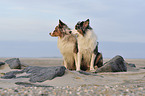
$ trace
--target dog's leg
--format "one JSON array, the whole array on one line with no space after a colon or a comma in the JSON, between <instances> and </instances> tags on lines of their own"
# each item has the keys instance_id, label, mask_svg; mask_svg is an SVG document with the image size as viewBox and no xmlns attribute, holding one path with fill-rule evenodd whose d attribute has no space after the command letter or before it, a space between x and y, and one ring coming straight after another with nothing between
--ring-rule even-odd
<instances>
[{"instance_id":1,"label":"dog's leg","mask_svg":"<svg viewBox=\"0 0 145 96\"><path fill-rule=\"evenodd\" d=\"M64 58L63 65L67 68L68 68L67 63Z\"/></svg>"},{"instance_id":2,"label":"dog's leg","mask_svg":"<svg viewBox=\"0 0 145 96\"><path fill-rule=\"evenodd\" d=\"M80 71L81 63L82 58L82 54L79 52L78 53L78 60L76 68L76 71Z\"/></svg>"},{"instance_id":3,"label":"dog's leg","mask_svg":"<svg viewBox=\"0 0 145 96\"><path fill-rule=\"evenodd\" d=\"M90 70L94 70L94 63L96 55L93 53L91 58L90 69Z\"/></svg>"},{"instance_id":4,"label":"dog's leg","mask_svg":"<svg viewBox=\"0 0 145 96\"><path fill-rule=\"evenodd\" d=\"M75 64L76 68L73 69L77 69L78 63L77 59L77 55L78 54L74 53Z\"/></svg>"}]
</instances>

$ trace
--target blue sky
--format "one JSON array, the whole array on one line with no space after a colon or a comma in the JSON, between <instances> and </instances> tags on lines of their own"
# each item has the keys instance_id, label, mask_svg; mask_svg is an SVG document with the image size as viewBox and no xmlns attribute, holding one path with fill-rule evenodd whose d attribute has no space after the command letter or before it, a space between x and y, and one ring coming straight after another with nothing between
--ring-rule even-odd
<instances>
[{"instance_id":1,"label":"blue sky","mask_svg":"<svg viewBox=\"0 0 145 96\"><path fill-rule=\"evenodd\" d=\"M76 23L79 21L85 20L89 18L91 26L94 30L98 37L98 41L103 43L100 43L100 50L104 55L104 57L111 57L118 54L118 50L120 54L127 58L132 58L130 53L135 54L140 51L136 57L132 56L134 58L141 58L141 57L145 58L144 54L145 44L145 6L145 1L143 0L86 0L76 0L78 1L72 0L0 0L0 42L8 42L6 43L2 43L4 48L0 50L5 53L0 55L1 57L18 56L24 57L30 56L34 57L38 50L48 49L48 52L47 50L41 53L41 55L37 54L36 57L42 56L47 57L56 56L61 56L58 50L56 52L57 46L54 46L55 44L57 45L57 38L53 38L48 35L48 31L49 32L53 31L56 25L58 24L58 20L60 19L69 26L69 27L73 29ZM46 45L31 53L32 49L37 48L30 44L25 46L28 46L27 50L29 50L27 55L25 56L23 54L18 52L18 50L26 50L25 48L21 49L18 43L14 43L19 49L13 48L13 51L18 55L7 53L8 47L15 42L19 42L27 44L23 42L39 44L46 42L50 42L42 45ZM136 45L132 47L138 49L136 50L128 46L129 53L126 55L127 50L122 52L123 48L121 47L116 51L113 49L117 42L123 46L127 44L131 44L131 47L134 43ZM51 47L55 54L51 54L49 48ZM108 44L115 44L110 47L106 48ZM138 48L139 45L143 49ZM52 42L54 42L52 47ZM46 55L50 53L51 55ZM103 46L103 44L107 44Z\"/></svg>"}]
</instances>

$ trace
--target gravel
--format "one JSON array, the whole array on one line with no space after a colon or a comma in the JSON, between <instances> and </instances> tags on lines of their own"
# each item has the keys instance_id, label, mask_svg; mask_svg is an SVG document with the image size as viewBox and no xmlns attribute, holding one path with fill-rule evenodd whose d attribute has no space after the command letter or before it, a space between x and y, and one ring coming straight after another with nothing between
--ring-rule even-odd
<instances>
[{"instance_id":1,"label":"gravel","mask_svg":"<svg viewBox=\"0 0 145 96\"><path fill-rule=\"evenodd\" d=\"M19 86L15 88L0 88L0 96L145 96L145 86L142 84L126 84L128 85L123 84L121 85L84 85L76 87L72 87L68 86L64 87L25 87Z\"/></svg>"}]
</instances>

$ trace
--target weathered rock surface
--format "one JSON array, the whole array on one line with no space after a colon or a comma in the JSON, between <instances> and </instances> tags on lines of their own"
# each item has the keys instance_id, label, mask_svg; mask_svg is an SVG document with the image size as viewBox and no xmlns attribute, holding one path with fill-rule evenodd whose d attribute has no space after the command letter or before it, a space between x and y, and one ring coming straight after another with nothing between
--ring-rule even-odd
<instances>
[{"instance_id":1,"label":"weathered rock surface","mask_svg":"<svg viewBox=\"0 0 145 96\"><path fill-rule=\"evenodd\" d=\"M9 59L4 62L10 65L8 66L12 69L21 69L21 63L19 59L20 58L11 58L13 59Z\"/></svg>"},{"instance_id":2,"label":"weathered rock surface","mask_svg":"<svg viewBox=\"0 0 145 96\"><path fill-rule=\"evenodd\" d=\"M140 67L140 69L145 69L145 67Z\"/></svg>"},{"instance_id":3,"label":"weathered rock surface","mask_svg":"<svg viewBox=\"0 0 145 96\"><path fill-rule=\"evenodd\" d=\"M5 75L0 78L7 79L16 78L16 74L20 74L24 72L25 71L12 71L5 73Z\"/></svg>"},{"instance_id":4,"label":"weathered rock surface","mask_svg":"<svg viewBox=\"0 0 145 96\"><path fill-rule=\"evenodd\" d=\"M132 67L136 68L135 64L130 63L126 63L131 67Z\"/></svg>"},{"instance_id":5,"label":"weathered rock surface","mask_svg":"<svg viewBox=\"0 0 145 96\"><path fill-rule=\"evenodd\" d=\"M29 82L17 82L14 84L21 85L27 87L50 87L55 88L52 86L42 85L27 83Z\"/></svg>"},{"instance_id":6,"label":"weathered rock surface","mask_svg":"<svg viewBox=\"0 0 145 96\"><path fill-rule=\"evenodd\" d=\"M29 67L29 65L25 63L21 62L21 69L25 69L23 68Z\"/></svg>"},{"instance_id":7,"label":"weathered rock surface","mask_svg":"<svg viewBox=\"0 0 145 96\"><path fill-rule=\"evenodd\" d=\"M0 62L0 66L5 65L5 63L4 62Z\"/></svg>"},{"instance_id":8,"label":"weathered rock surface","mask_svg":"<svg viewBox=\"0 0 145 96\"><path fill-rule=\"evenodd\" d=\"M127 70L126 64L123 58L124 57L122 57L118 55L116 56L104 64L105 65L101 67L96 70L95 73L102 72L126 72Z\"/></svg>"},{"instance_id":9,"label":"weathered rock surface","mask_svg":"<svg viewBox=\"0 0 145 96\"><path fill-rule=\"evenodd\" d=\"M65 69L67 69L63 66L49 67L44 67L34 66L31 66L27 67L21 71L13 71L6 73L4 76L0 77L5 79L18 78L30 78L30 80L28 81L33 82L43 82L47 80L51 80L55 78L56 77L63 76L65 72ZM24 76L18 76L18 77L15 75L20 74L25 72L29 74L30 75Z\"/></svg>"},{"instance_id":10,"label":"weathered rock surface","mask_svg":"<svg viewBox=\"0 0 145 96\"><path fill-rule=\"evenodd\" d=\"M6 74L0 78L7 79L16 78L16 75L12 73L8 73L10 74Z\"/></svg>"},{"instance_id":11,"label":"weathered rock surface","mask_svg":"<svg viewBox=\"0 0 145 96\"><path fill-rule=\"evenodd\" d=\"M30 82L42 82L47 80L51 80L55 78L56 77L63 76L65 72L65 69L67 69L63 66L49 67L41 67L35 66L32 66L25 68L23 71L27 73L31 73L30 76Z\"/></svg>"}]
</instances>

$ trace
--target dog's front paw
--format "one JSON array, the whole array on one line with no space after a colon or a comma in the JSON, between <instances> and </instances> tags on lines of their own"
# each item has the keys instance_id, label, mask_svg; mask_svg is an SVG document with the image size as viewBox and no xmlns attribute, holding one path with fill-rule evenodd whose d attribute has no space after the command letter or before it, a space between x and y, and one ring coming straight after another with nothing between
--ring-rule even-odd
<instances>
[{"instance_id":1,"label":"dog's front paw","mask_svg":"<svg viewBox=\"0 0 145 96\"><path fill-rule=\"evenodd\" d=\"M76 69L76 71L80 71L80 69Z\"/></svg>"},{"instance_id":2,"label":"dog's front paw","mask_svg":"<svg viewBox=\"0 0 145 96\"><path fill-rule=\"evenodd\" d=\"M91 71L95 70L93 66L92 69L90 66L90 71Z\"/></svg>"}]
</instances>

